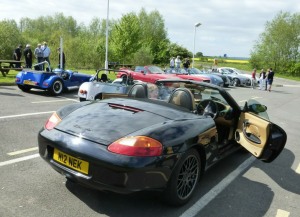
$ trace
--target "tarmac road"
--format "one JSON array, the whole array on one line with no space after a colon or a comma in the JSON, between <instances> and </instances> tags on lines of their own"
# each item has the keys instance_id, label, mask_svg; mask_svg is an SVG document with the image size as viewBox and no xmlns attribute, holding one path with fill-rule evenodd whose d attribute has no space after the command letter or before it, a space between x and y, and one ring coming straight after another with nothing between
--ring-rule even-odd
<instances>
[{"instance_id":1,"label":"tarmac road","mask_svg":"<svg viewBox=\"0 0 300 217\"><path fill-rule=\"evenodd\" d=\"M300 101L300 83L276 78L272 92L253 90L249 88L228 88L227 90L243 104L246 99L253 98L267 105L270 119L285 129L288 135L287 145L279 157L272 164L267 164L254 159L250 154L237 152L222 161L207 172L201 181L196 193L192 200L184 206L179 208L167 206L160 201L159 194L146 192L129 195L121 195L105 192L94 191L66 181L66 179L52 169L39 157L37 147L37 134L51 113L64 105L77 102L76 90L59 97L48 96L42 91L22 92L15 86L0 86L0 216L8 217L65 216L165 216L205 216L230 217L241 216L245 217L274 216L278 217L299 216L300 210L300 156L299 137L300 115L299 111Z\"/></svg>"}]
</instances>

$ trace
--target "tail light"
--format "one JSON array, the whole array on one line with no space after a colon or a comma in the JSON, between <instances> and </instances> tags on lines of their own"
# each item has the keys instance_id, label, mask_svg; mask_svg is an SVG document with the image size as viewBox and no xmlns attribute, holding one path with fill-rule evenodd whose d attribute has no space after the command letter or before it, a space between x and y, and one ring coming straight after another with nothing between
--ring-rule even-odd
<instances>
[{"instance_id":1,"label":"tail light","mask_svg":"<svg viewBox=\"0 0 300 217\"><path fill-rule=\"evenodd\" d=\"M82 89L81 89L78 91L82 94L87 94L87 91Z\"/></svg>"},{"instance_id":2,"label":"tail light","mask_svg":"<svg viewBox=\"0 0 300 217\"><path fill-rule=\"evenodd\" d=\"M55 111L52 115L47 121L45 125L45 129L50 130L52 130L61 120L61 119L57 114Z\"/></svg>"},{"instance_id":3,"label":"tail light","mask_svg":"<svg viewBox=\"0 0 300 217\"><path fill-rule=\"evenodd\" d=\"M130 156L144 156L142 157L151 156L160 156L162 153L162 144L158 141L154 139L144 136L136 136L134 137L126 137L118 140L114 142L108 146L108 150L114 153Z\"/></svg>"}]
</instances>

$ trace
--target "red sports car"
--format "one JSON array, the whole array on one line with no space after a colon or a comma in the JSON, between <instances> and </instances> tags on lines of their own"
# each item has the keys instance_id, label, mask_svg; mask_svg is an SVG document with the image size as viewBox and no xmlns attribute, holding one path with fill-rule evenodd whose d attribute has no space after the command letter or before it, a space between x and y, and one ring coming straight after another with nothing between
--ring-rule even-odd
<instances>
[{"instance_id":1,"label":"red sports car","mask_svg":"<svg viewBox=\"0 0 300 217\"><path fill-rule=\"evenodd\" d=\"M125 75L126 77L128 72L132 76L134 80L138 80L151 83L155 83L157 80L164 79L174 79L174 77L180 78L173 74L167 74L160 68L156 66L151 66L136 66L134 71L130 69L122 68L122 71L127 71L127 73L124 72L119 72L117 75L118 78L123 78Z\"/></svg>"},{"instance_id":2,"label":"red sports car","mask_svg":"<svg viewBox=\"0 0 300 217\"><path fill-rule=\"evenodd\" d=\"M193 75L189 74L186 70L182 68L178 68L174 69L168 68L170 69L166 69L165 72L166 73L170 75L175 75L180 78L182 79L198 81L210 83L210 78L209 78L206 76L202 76L198 74L199 75Z\"/></svg>"}]
</instances>

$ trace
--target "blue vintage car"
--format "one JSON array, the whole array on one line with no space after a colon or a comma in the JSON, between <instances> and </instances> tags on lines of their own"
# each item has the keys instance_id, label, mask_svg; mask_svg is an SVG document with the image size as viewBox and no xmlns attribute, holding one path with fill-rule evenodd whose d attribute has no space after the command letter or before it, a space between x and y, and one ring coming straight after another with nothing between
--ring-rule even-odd
<instances>
[{"instance_id":1,"label":"blue vintage car","mask_svg":"<svg viewBox=\"0 0 300 217\"><path fill-rule=\"evenodd\" d=\"M92 76L85 74L69 70L57 69L52 70L47 62L43 62L34 66L34 69L25 68L20 72L16 76L15 82L21 90L26 92L33 88L38 89L47 90L50 94L55 95L59 95L65 90L71 90L78 89L81 84L85 82L90 80ZM40 70L41 64L48 64L48 67L45 67L46 70Z\"/></svg>"}]
</instances>

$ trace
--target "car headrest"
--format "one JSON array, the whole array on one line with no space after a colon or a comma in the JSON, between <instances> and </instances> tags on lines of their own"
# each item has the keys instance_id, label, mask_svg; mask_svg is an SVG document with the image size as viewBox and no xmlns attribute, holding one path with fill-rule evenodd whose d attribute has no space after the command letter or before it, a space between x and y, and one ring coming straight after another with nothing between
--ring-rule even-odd
<instances>
[{"instance_id":1,"label":"car headrest","mask_svg":"<svg viewBox=\"0 0 300 217\"><path fill-rule=\"evenodd\" d=\"M186 88L178 88L174 90L169 99L169 103L171 103L185 108L191 111L193 111L195 110L195 106L194 97L190 90Z\"/></svg>"},{"instance_id":2,"label":"car headrest","mask_svg":"<svg viewBox=\"0 0 300 217\"><path fill-rule=\"evenodd\" d=\"M109 81L108 80L108 78L106 74L101 74L100 81L105 82Z\"/></svg>"},{"instance_id":3,"label":"car headrest","mask_svg":"<svg viewBox=\"0 0 300 217\"><path fill-rule=\"evenodd\" d=\"M148 98L147 89L147 85L142 83L140 84L134 84L129 91L128 94L129 97L138 98Z\"/></svg>"}]
</instances>

